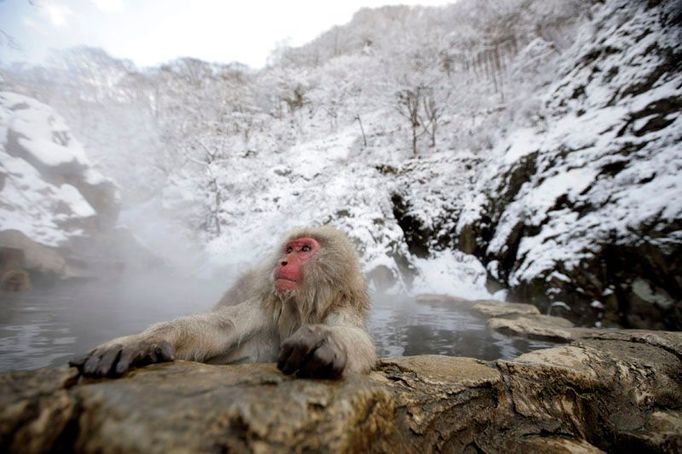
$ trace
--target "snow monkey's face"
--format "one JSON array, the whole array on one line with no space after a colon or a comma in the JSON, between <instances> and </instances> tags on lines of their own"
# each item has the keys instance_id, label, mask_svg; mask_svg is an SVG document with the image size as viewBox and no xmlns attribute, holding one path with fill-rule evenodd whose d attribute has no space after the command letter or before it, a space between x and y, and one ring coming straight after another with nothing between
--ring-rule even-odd
<instances>
[{"instance_id":1,"label":"snow monkey's face","mask_svg":"<svg viewBox=\"0 0 682 454\"><path fill-rule=\"evenodd\" d=\"M275 288L278 292L295 290L300 286L303 281L304 275L304 267L305 263L315 256L320 249L320 245L314 238L306 237L301 237L286 242L274 271L274 282Z\"/></svg>"}]
</instances>

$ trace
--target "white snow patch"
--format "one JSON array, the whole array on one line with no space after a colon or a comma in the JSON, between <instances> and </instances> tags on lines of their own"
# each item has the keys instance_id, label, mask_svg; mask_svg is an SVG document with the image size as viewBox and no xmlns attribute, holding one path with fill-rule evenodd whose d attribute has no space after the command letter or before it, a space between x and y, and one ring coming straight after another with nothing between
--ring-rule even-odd
<instances>
[{"instance_id":1,"label":"white snow patch","mask_svg":"<svg viewBox=\"0 0 682 454\"><path fill-rule=\"evenodd\" d=\"M75 187L69 184L62 184L59 188L58 197L68 205L73 213L74 214L79 217L88 217L96 215L96 212L93 207L89 204Z\"/></svg>"},{"instance_id":2,"label":"white snow patch","mask_svg":"<svg viewBox=\"0 0 682 454\"><path fill-rule=\"evenodd\" d=\"M44 164L51 167L76 161L74 155L66 147L58 145L50 140L40 139L41 138L31 139L19 138L18 143L24 148L34 157Z\"/></svg>"},{"instance_id":3,"label":"white snow patch","mask_svg":"<svg viewBox=\"0 0 682 454\"><path fill-rule=\"evenodd\" d=\"M590 306L595 309L600 310L604 309L604 304L599 301L595 300L591 302Z\"/></svg>"},{"instance_id":4,"label":"white snow patch","mask_svg":"<svg viewBox=\"0 0 682 454\"><path fill-rule=\"evenodd\" d=\"M473 256L465 254L459 251L444 251L435 254L431 259L415 258L414 262L419 274L413 283L412 292L416 294L431 293L452 295L458 297L474 300L479 299L494 299L495 297L485 289L486 271L482 264Z\"/></svg>"},{"instance_id":5,"label":"white snow patch","mask_svg":"<svg viewBox=\"0 0 682 454\"><path fill-rule=\"evenodd\" d=\"M521 128L512 132L504 143L511 143L503 153L503 159L505 164L511 164L517 161L524 156L538 149L538 138L534 129L528 128Z\"/></svg>"}]
</instances>

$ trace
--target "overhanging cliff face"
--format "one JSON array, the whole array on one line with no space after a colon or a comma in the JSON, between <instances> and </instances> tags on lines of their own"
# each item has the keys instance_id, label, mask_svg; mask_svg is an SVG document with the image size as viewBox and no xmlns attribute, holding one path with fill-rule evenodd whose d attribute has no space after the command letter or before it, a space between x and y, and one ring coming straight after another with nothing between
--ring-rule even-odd
<instances>
[{"instance_id":1,"label":"overhanging cliff face","mask_svg":"<svg viewBox=\"0 0 682 454\"><path fill-rule=\"evenodd\" d=\"M583 334L580 343L525 354L514 360L489 363L467 358L424 356L384 359L372 374L338 381L294 379L283 375L271 364L216 366L182 362L149 366L118 380L79 381L73 369L45 369L0 375L0 448L4 452L76 451L81 452L203 452L228 451L285 452L308 450L330 452L471 452L554 452L565 450L591 452L627 450L678 452L682 447L682 378L682 335L678 333L597 330Z\"/></svg>"},{"instance_id":2,"label":"overhanging cliff face","mask_svg":"<svg viewBox=\"0 0 682 454\"><path fill-rule=\"evenodd\" d=\"M10 92L0 92L0 192L3 202L0 208L0 230L18 230L35 242L49 246L61 246L71 238L113 228L116 222L120 207L117 187L114 182L101 174L89 160L82 145L75 139L61 116L48 106L30 97Z\"/></svg>"},{"instance_id":3,"label":"overhanging cliff face","mask_svg":"<svg viewBox=\"0 0 682 454\"><path fill-rule=\"evenodd\" d=\"M682 253L682 154L678 151L682 136L682 86L680 1L656 2L611 1L600 7L591 23L581 29L578 39L562 58L561 78L549 88L539 125L513 132L497 149L488 171L495 177L478 185L485 198L464 208L458 225L459 245L484 260L492 276L511 288L510 298L546 306L553 301L568 302L573 311L566 315L588 324L596 320L621 326L678 329L682 328L682 282L679 275Z\"/></svg>"}]
</instances>

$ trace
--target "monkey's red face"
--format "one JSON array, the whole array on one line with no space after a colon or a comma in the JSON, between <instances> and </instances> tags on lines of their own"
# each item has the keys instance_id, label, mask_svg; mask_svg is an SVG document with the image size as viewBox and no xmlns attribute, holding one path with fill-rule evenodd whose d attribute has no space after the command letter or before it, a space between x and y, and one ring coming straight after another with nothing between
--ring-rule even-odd
<instances>
[{"instance_id":1,"label":"monkey's red face","mask_svg":"<svg viewBox=\"0 0 682 454\"><path fill-rule=\"evenodd\" d=\"M277 291L294 290L299 286L303 279L303 269L304 263L310 259L316 254L320 247L319 243L315 239L307 237L302 237L290 241L285 244L282 254L274 271L275 288Z\"/></svg>"}]
</instances>

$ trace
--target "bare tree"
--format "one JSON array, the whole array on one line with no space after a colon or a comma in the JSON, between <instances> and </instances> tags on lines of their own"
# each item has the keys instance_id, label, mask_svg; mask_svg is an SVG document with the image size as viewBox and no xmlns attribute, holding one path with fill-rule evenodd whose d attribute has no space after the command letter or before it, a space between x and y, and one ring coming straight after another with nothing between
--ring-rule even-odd
<instances>
[{"instance_id":1,"label":"bare tree","mask_svg":"<svg viewBox=\"0 0 682 454\"><path fill-rule=\"evenodd\" d=\"M422 91L422 104L421 102L423 116L420 116L420 120L425 132L428 134L431 140L430 144L431 148L436 146L436 135L440 119L442 118L447 99L449 96L449 92L444 94L444 97L440 99L440 103L436 101L436 97L432 88L424 88Z\"/></svg>"},{"instance_id":2,"label":"bare tree","mask_svg":"<svg viewBox=\"0 0 682 454\"><path fill-rule=\"evenodd\" d=\"M362 134L364 147L367 147L367 142L365 133L361 118L359 114L356 114L354 118L354 120L358 121L360 128Z\"/></svg>"},{"instance_id":3,"label":"bare tree","mask_svg":"<svg viewBox=\"0 0 682 454\"><path fill-rule=\"evenodd\" d=\"M417 86L413 89L404 89L398 92L397 95L398 102L397 109L400 115L407 119L411 127L412 139L412 150L415 157L418 153L417 146L417 140L420 134L420 130L419 129L421 125L419 111L423 96L424 86Z\"/></svg>"},{"instance_id":4,"label":"bare tree","mask_svg":"<svg viewBox=\"0 0 682 454\"><path fill-rule=\"evenodd\" d=\"M219 180L219 169L224 166L225 159L220 151L223 146L210 147L197 137L194 141L204 152L202 159L196 159L189 156L189 160L204 168L205 179L206 201L208 213L206 213L206 218L203 224L203 228L208 232L218 236L221 234L221 228L220 213L222 204L224 199L223 192Z\"/></svg>"}]
</instances>

